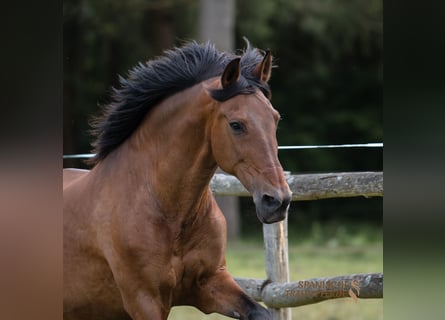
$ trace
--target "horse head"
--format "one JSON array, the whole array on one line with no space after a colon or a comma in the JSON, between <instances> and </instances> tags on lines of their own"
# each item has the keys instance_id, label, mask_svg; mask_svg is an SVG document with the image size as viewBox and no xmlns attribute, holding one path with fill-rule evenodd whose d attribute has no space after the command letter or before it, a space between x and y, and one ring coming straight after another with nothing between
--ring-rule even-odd
<instances>
[{"instance_id":1,"label":"horse head","mask_svg":"<svg viewBox=\"0 0 445 320\"><path fill-rule=\"evenodd\" d=\"M271 75L272 57L267 50L262 61L246 69L243 76L240 66L242 60L238 56L228 63L212 94L217 97L214 120L211 127L211 146L213 155L218 165L227 173L235 175L252 195L256 208L258 219L263 223L269 224L283 220L286 216L291 199L291 193L278 158L278 146L276 136L277 126L281 115L274 109L267 96L267 83Z\"/></svg>"}]
</instances>

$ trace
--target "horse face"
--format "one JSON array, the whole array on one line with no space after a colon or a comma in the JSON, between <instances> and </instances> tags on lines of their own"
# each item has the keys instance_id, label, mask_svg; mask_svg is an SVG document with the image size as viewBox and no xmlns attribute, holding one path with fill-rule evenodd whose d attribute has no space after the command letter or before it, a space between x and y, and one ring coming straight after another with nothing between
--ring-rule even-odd
<instances>
[{"instance_id":1,"label":"horse face","mask_svg":"<svg viewBox=\"0 0 445 320\"><path fill-rule=\"evenodd\" d=\"M291 192L284 176L283 170L278 158L278 148L276 136L276 130L280 115L272 106L268 99L258 90L254 94L244 95L238 95L220 104L217 116L212 129L212 150L216 161L223 170L236 176L253 196L258 218L263 223L272 223L283 220L286 216L291 199Z\"/></svg>"}]
</instances>

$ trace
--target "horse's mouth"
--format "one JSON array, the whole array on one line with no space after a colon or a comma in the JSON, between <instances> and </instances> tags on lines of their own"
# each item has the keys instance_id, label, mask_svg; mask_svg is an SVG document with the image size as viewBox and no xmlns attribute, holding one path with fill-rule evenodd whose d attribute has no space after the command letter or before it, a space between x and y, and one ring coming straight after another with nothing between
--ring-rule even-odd
<instances>
[{"instance_id":1,"label":"horse's mouth","mask_svg":"<svg viewBox=\"0 0 445 320\"><path fill-rule=\"evenodd\" d=\"M254 193L253 198L255 204L257 217L258 217L259 221L265 224L270 224L278 222L284 220L288 211L290 205L291 199L291 193L282 195L284 193L276 192L272 192L266 193Z\"/></svg>"},{"instance_id":2,"label":"horse's mouth","mask_svg":"<svg viewBox=\"0 0 445 320\"><path fill-rule=\"evenodd\" d=\"M283 202L283 204L276 210L272 212L265 212L259 208L256 209L257 216L261 223L266 224L270 224L275 223L281 221L285 219L290 205L290 202Z\"/></svg>"}]
</instances>

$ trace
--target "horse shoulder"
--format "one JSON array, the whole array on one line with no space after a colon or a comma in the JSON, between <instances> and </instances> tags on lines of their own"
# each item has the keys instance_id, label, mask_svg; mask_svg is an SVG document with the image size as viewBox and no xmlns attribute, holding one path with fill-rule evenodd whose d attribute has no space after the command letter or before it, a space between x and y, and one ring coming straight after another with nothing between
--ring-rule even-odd
<instances>
[{"instance_id":1,"label":"horse shoulder","mask_svg":"<svg viewBox=\"0 0 445 320\"><path fill-rule=\"evenodd\" d=\"M194 245L190 247L187 256L194 258L191 259L186 259L193 263L200 262L202 268L206 269L205 272L213 271L217 271L220 267L225 266L226 227L226 221L224 216L214 199L212 199L212 203L207 213L203 215L203 218L198 225L193 228L193 235L190 237L194 239L193 243Z\"/></svg>"}]
</instances>

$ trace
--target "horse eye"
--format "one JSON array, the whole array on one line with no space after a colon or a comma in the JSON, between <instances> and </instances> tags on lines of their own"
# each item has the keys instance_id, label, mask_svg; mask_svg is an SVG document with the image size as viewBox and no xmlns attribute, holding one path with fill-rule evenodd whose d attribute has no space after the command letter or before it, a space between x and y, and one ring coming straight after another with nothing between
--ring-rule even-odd
<instances>
[{"instance_id":1,"label":"horse eye","mask_svg":"<svg viewBox=\"0 0 445 320\"><path fill-rule=\"evenodd\" d=\"M233 121L235 122L230 122L230 126L232 130L235 134L240 134L245 132L245 128L244 128L243 124L237 121Z\"/></svg>"}]
</instances>

